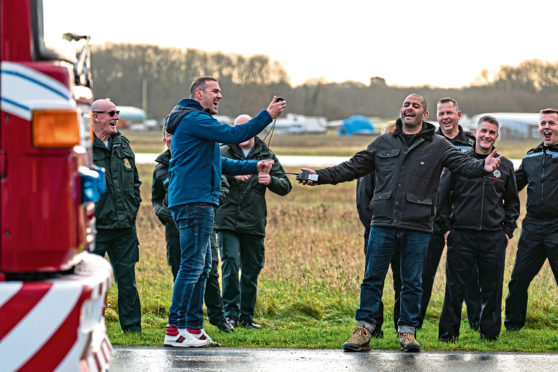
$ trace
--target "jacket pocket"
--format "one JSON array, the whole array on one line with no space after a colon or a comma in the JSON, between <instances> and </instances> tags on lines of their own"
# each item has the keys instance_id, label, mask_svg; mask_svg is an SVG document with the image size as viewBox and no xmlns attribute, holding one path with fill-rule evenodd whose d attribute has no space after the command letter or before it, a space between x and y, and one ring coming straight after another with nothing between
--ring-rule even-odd
<instances>
[{"instance_id":1,"label":"jacket pocket","mask_svg":"<svg viewBox=\"0 0 558 372\"><path fill-rule=\"evenodd\" d=\"M406 193L406 199L407 203L405 210L405 219L423 222L427 223L433 218L434 214L434 207L432 198L427 198L411 193Z\"/></svg>"},{"instance_id":2,"label":"jacket pocket","mask_svg":"<svg viewBox=\"0 0 558 372\"><path fill-rule=\"evenodd\" d=\"M397 160L400 154L400 149L390 149L388 150L384 150L378 151L377 155L377 159L376 170L382 173L386 172L391 173L395 171L397 166L398 162Z\"/></svg>"}]
</instances>

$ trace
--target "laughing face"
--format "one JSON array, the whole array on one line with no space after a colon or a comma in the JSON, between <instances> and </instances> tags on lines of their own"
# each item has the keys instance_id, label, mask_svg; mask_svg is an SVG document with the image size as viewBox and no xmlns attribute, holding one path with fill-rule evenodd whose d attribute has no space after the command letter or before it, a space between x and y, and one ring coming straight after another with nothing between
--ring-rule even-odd
<instances>
[{"instance_id":1,"label":"laughing face","mask_svg":"<svg viewBox=\"0 0 558 372\"><path fill-rule=\"evenodd\" d=\"M540 115L538 130L542 138L543 142L545 146L558 145L558 114L554 113L549 113Z\"/></svg>"},{"instance_id":2,"label":"laughing face","mask_svg":"<svg viewBox=\"0 0 558 372\"><path fill-rule=\"evenodd\" d=\"M459 133L459 129L458 124L462 114L462 112L456 108L452 102L447 102L443 103L439 103L437 106L437 120L442 132L446 137L453 138Z\"/></svg>"},{"instance_id":3,"label":"laughing face","mask_svg":"<svg viewBox=\"0 0 558 372\"><path fill-rule=\"evenodd\" d=\"M485 121L478 125L475 131L475 151L480 154L489 154L492 150L494 144L498 138L498 126L489 122Z\"/></svg>"},{"instance_id":4,"label":"laughing face","mask_svg":"<svg viewBox=\"0 0 558 372\"><path fill-rule=\"evenodd\" d=\"M93 104L92 109L93 127L95 135L103 141L107 141L109 137L117 131L116 125L117 125L119 118L118 112L115 105L109 100L98 100Z\"/></svg>"},{"instance_id":5,"label":"laughing face","mask_svg":"<svg viewBox=\"0 0 558 372\"><path fill-rule=\"evenodd\" d=\"M196 95L197 100L199 101L204 110L208 111L212 115L218 114L218 105L222 97L220 88L218 83L215 81L208 80L210 81L206 81L204 90L198 89Z\"/></svg>"},{"instance_id":6,"label":"laughing face","mask_svg":"<svg viewBox=\"0 0 558 372\"><path fill-rule=\"evenodd\" d=\"M400 117L403 124L406 129L411 130L415 130L421 127L424 120L426 120L428 116L428 112L425 110L422 98L418 96L414 95L409 95L405 100L400 111Z\"/></svg>"}]
</instances>

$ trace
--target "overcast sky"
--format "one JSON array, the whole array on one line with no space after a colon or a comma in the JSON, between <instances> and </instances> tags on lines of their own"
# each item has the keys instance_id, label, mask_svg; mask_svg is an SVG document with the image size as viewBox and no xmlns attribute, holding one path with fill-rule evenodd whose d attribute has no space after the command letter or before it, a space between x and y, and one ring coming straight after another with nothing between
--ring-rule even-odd
<instances>
[{"instance_id":1,"label":"overcast sky","mask_svg":"<svg viewBox=\"0 0 558 372\"><path fill-rule=\"evenodd\" d=\"M93 43L118 42L142 43L246 55L264 54L284 65L294 86L309 79L322 78L329 82L350 80L368 83L371 76L384 77L389 85L412 86L427 84L442 87L459 87L470 84L484 68L495 73L501 65L517 65L525 60L535 58L552 62L558 61L557 32L558 1L471 0L455 2L436 0L410 1L332 0L236 0L191 1L185 0L45 0L45 35L50 38L65 32L85 33L91 35Z\"/></svg>"}]
</instances>

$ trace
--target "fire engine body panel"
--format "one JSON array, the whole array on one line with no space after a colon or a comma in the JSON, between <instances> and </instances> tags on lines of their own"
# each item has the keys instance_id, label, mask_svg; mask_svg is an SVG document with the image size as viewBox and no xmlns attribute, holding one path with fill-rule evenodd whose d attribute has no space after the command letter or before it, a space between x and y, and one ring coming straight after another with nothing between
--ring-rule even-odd
<instances>
[{"instance_id":1,"label":"fire engine body panel","mask_svg":"<svg viewBox=\"0 0 558 372\"><path fill-rule=\"evenodd\" d=\"M104 315L107 291L112 282L112 268L105 258L89 253L94 240L94 203L105 186L103 172L92 168L90 108L93 99L88 72L88 37L69 34L75 41L86 39L78 63L62 57L43 46L42 0L3 0L0 4L1 45L0 208L0 370L24 370L95 371L108 369L112 348L106 334Z\"/></svg>"}]
</instances>

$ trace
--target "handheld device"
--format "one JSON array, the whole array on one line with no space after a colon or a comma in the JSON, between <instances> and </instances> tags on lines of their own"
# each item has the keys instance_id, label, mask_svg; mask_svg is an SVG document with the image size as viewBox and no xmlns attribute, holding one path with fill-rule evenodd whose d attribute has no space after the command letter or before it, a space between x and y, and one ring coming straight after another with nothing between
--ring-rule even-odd
<instances>
[{"instance_id":1,"label":"handheld device","mask_svg":"<svg viewBox=\"0 0 558 372\"><path fill-rule=\"evenodd\" d=\"M317 182L319 177L318 174L309 173L309 172L304 171L300 173L298 173L296 179L298 181L308 181Z\"/></svg>"}]
</instances>

